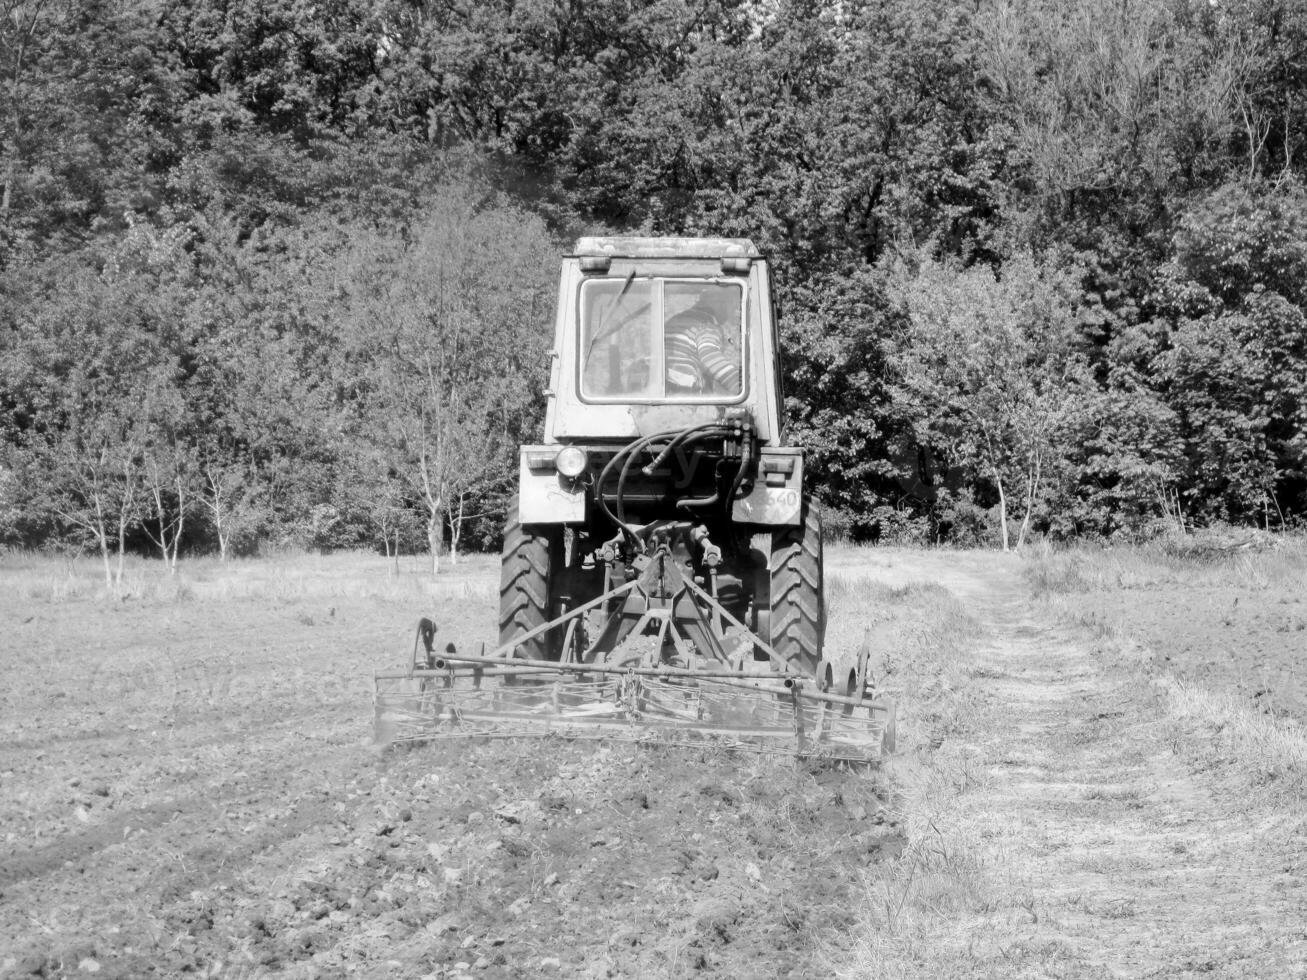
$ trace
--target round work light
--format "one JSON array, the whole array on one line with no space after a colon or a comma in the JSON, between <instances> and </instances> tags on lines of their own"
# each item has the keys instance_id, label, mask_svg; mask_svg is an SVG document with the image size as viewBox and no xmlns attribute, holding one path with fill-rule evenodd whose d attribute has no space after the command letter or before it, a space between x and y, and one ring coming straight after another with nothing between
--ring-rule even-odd
<instances>
[{"instance_id":1,"label":"round work light","mask_svg":"<svg viewBox=\"0 0 1307 980\"><path fill-rule=\"evenodd\" d=\"M562 475L569 478L575 478L585 471L587 463L587 454L582 448L571 446L561 449L554 460L558 472Z\"/></svg>"}]
</instances>

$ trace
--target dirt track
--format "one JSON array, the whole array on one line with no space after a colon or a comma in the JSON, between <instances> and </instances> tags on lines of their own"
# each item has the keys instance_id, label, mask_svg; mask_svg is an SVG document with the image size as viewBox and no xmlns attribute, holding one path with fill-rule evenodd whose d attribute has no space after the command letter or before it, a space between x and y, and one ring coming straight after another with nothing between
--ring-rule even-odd
<instances>
[{"instance_id":1,"label":"dirt track","mask_svg":"<svg viewBox=\"0 0 1307 980\"><path fill-rule=\"evenodd\" d=\"M965 709L946 725L933 706L940 683L904 711L906 753L891 768L902 789L896 803L878 779L711 753L500 743L378 754L368 747L367 679L382 645L394 654L408 645L407 623L434 604L451 630L475 631L492 618L493 567L483 562L424 600L313 585L341 572L332 564L248 596L201 581L182 599L41 601L11 588L0 760L0 975L439 976L811 976L833 962L851 975L1296 976L1307 973L1302 805L1193 750L1215 736L1174 716L1164 682L1147 682L1146 653L1059 626L1025 595L1016 563L996 556L836 551L830 573L848 579L936 581L955 594L978 627L966 638L965 684L947 694ZM921 911L919 945L868 911L868 888L920 887L914 848L934 833L968 844L972 899ZM880 611L876 634L906 657L921 623L909 597ZM925 833L902 815L943 776L953 786ZM863 609L850 602L831 625L835 636L857 632Z\"/></svg>"},{"instance_id":2,"label":"dirt track","mask_svg":"<svg viewBox=\"0 0 1307 980\"><path fill-rule=\"evenodd\" d=\"M1072 961L1101 966L1117 976L1245 975L1263 977L1300 975L1307 966L1307 936L1300 934L1293 945L1283 945L1284 931L1307 912L1307 887L1292 851L1292 826L1300 817L1288 812L1266 824L1245 810L1239 785L1214 772L1203 773L1173 749L1157 691L1131 688L1127 677L1113 676L1112 664L1086 654L1084 644L1033 619L1018 600L996 603L991 623L1000 639L982 651L980 663L992 672L981 688L999 714L1013 720L1011 733L977 739L975 746L989 764L992 781L977 794L994 825L1040 872L1029 884L1034 898L1029 942L1057 941Z\"/></svg>"},{"instance_id":3,"label":"dirt track","mask_svg":"<svg viewBox=\"0 0 1307 980\"><path fill-rule=\"evenodd\" d=\"M1017 561L994 556L900 555L889 571L945 583L976 617L981 627L966 672L969 679L962 722L937 742L930 759L906 758L896 764L900 781L910 788L944 772L959 784L952 799L954 840L972 843L978 898L941 923L930 947L911 964L911 975L1180 977L1189 976L1287 977L1307 975L1307 885L1303 877L1307 840L1301 782L1280 789L1275 771L1251 772L1222 734L1225 721L1176 713L1174 680L1157 670L1151 651L1127 637L1100 638L1057 624L1050 610L1030 601ZM1291 721L1267 718L1267 731L1286 733L1302 746L1301 730Z\"/></svg>"}]
</instances>

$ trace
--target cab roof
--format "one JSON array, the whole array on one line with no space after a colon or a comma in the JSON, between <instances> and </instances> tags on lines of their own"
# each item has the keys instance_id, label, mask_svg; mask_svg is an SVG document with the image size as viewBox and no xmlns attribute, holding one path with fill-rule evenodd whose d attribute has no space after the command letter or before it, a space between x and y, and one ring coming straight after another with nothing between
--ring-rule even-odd
<instances>
[{"instance_id":1,"label":"cab roof","mask_svg":"<svg viewBox=\"0 0 1307 980\"><path fill-rule=\"evenodd\" d=\"M710 259L734 256L761 258L761 253L750 239L740 238L648 237L622 236L582 237L575 244L573 256L604 255L614 258Z\"/></svg>"}]
</instances>

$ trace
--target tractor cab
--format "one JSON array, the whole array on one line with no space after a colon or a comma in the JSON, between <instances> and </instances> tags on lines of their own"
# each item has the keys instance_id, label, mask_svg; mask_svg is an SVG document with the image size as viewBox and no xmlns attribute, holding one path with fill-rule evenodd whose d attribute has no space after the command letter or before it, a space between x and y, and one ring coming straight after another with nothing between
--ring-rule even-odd
<instances>
[{"instance_id":1,"label":"tractor cab","mask_svg":"<svg viewBox=\"0 0 1307 980\"><path fill-rule=\"evenodd\" d=\"M616 237L579 239L573 254L563 260L555 332L555 350L543 443L550 444L589 440L625 441L676 428L748 413L761 444L779 444L781 424L775 329L767 262L746 239L655 239Z\"/></svg>"},{"instance_id":2,"label":"tractor cab","mask_svg":"<svg viewBox=\"0 0 1307 980\"><path fill-rule=\"evenodd\" d=\"M748 239L581 238L562 264L550 385L542 444L521 447L519 496L520 520L533 524L621 524L612 518L618 508L639 520L700 518L707 525L735 522L795 525L801 521L802 452L781 446L782 419L776 335L768 263ZM641 440L685 433L655 468L606 476L608 463Z\"/></svg>"}]
</instances>

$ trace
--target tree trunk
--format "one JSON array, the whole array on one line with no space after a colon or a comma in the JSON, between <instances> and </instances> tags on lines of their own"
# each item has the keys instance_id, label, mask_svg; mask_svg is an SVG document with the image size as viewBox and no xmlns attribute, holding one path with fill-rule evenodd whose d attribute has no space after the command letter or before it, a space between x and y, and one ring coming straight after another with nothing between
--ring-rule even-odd
<instances>
[{"instance_id":1,"label":"tree trunk","mask_svg":"<svg viewBox=\"0 0 1307 980\"><path fill-rule=\"evenodd\" d=\"M1035 454L1033 471L1028 475L1024 517L1018 535L1017 550L1021 549L1024 545L1030 522L1033 506L1033 500L1041 481L1042 473L1042 453Z\"/></svg>"},{"instance_id":2,"label":"tree trunk","mask_svg":"<svg viewBox=\"0 0 1307 980\"><path fill-rule=\"evenodd\" d=\"M112 569L109 547L107 535L107 531L101 522L98 529L97 536L103 561L106 589L112 589L113 584Z\"/></svg>"},{"instance_id":3,"label":"tree trunk","mask_svg":"<svg viewBox=\"0 0 1307 980\"><path fill-rule=\"evenodd\" d=\"M1006 502L1006 498L1000 473L995 469L994 475L1000 499L1000 516L1002 547L1003 552L1010 552L1010 544Z\"/></svg>"},{"instance_id":4,"label":"tree trunk","mask_svg":"<svg viewBox=\"0 0 1307 980\"><path fill-rule=\"evenodd\" d=\"M210 497L202 496L202 501L212 514L214 521L214 528L218 538L220 557L220 562L226 562L228 557L228 540L229 534L224 525L224 507L223 494L220 482L214 475L211 468L206 468L205 477L209 485Z\"/></svg>"},{"instance_id":5,"label":"tree trunk","mask_svg":"<svg viewBox=\"0 0 1307 980\"><path fill-rule=\"evenodd\" d=\"M178 517L172 544L172 552L170 566L170 574L176 574L180 540L184 529L185 504L184 495L185 490L182 479L179 475L176 486L178 501Z\"/></svg>"},{"instance_id":6,"label":"tree trunk","mask_svg":"<svg viewBox=\"0 0 1307 980\"><path fill-rule=\"evenodd\" d=\"M137 488L133 481L132 464L130 460L123 464L124 483L117 518L117 565L115 583L115 593L121 598L122 582L124 567L126 530L129 520L135 511L135 492Z\"/></svg>"},{"instance_id":7,"label":"tree trunk","mask_svg":"<svg viewBox=\"0 0 1307 980\"><path fill-rule=\"evenodd\" d=\"M218 538L221 562L226 562L228 557L228 535L224 528L221 505L216 495L211 508L214 515L215 530Z\"/></svg>"},{"instance_id":8,"label":"tree trunk","mask_svg":"<svg viewBox=\"0 0 1307 980\"><path fill-rule=\"evenodd\" d=\"M151 534L152 542L160 548L162 559L167 566L169 559L169 547L167 515L163 503L156 472L151 472L149 490L154 503L154 515L158 525L159 537L155 540ZM148 535L148 522L145 528Z\"/></svg>"},{"instance_id":9,"label":"tree trunk","mask_svg":"<svg viewBox=\"0 0 1307 980\"><path fill-rule=\"evenodd\" d=\"M451 538L449 557L451 566L457 564L458 545L461 537L461 527L463 522L464 506L464 497L461 493L458 497L457 510L451 508L448 515L448 522Z\"/></svg>"},{"instance_id":10,"label":"tree trunk","mask_svg":"<svg viewBox=\"0 0 1307 980\"><path fill-rule=\"evenodd\" d=\"M441 539L441 524L439 512L432 512L429 518L427 528L429 545L432 563L432 572L433 576L438 574L440 561L439 550Z\"/></svg>"},{"instance_id":11,"label":"tree trunk","mask_svg":"<svg viewBox=\"0 0 1307 980\"><path fill-rule=\"evenodd\" d=\"M117 540L117 557L114 587L116 595L121 596L122 582L124 567L125 543L125 531L126 521L124 517L119 522Z\"/></svg>"},{"instance_id":12,"label":"tree trunk","mask_svg":"<svg viewBox=\"0 0 1307 980\"><path fill-rule=\"evenodd\" d=\"M106 522L101 498L98 493L95 497L95 508L94 531L100 547L104 568L106 588L111 589L113 583Z\"/></svg>"}]
</instances>

